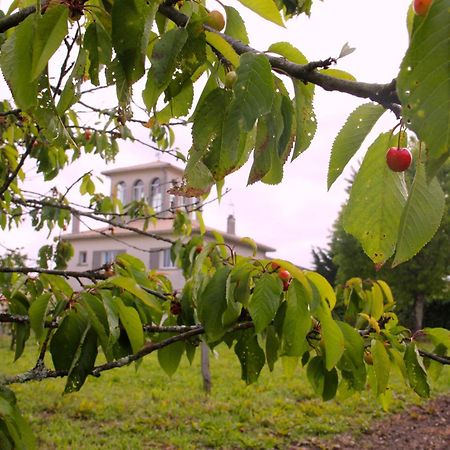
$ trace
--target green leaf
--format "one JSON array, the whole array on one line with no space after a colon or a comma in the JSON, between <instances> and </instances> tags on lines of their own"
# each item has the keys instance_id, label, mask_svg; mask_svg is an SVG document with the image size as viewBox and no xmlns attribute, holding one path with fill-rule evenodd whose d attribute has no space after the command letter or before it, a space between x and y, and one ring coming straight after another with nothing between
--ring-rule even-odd
<instances>
[{"instance_id":1,"label":"green leaf","mask_svg":"<svg viewBox=\"0 0 450 450\"><path fill-rule=\"evenodd\" d=\"M378 396L384 393L388 385L390 373L390 367L391 365L388 353L383 343L378 340L374 339L371 345L371 351L373 359L373 366L375 371L376 377L377 387L376 391Z\"/></svg>"},{"instance_id":2,"label":"green leaf","mask_svg":"<svg viewBox=\"0 0 450 450\"><path fill-rule=\"evenodd\" d=\"M102 64L106 65L110 63L112 55L112 45L111 38L102 26L97 22L92 22L88 26L84 35L84 46L89 54L89 62L90 60L89 70L90 80L95 86L99 86L99 77L98 77L100 66Z\"/></svg>"},{"instance_id":3,"label":"green leaf","mask_svg":"<svg viewBox=\"0 0 450 450\"><path fill-rule=\"evenodd\" d=\"M65 390L66 393L75 392L79 390L94 367L97 354L97 337L93 329L88 326L85 331L79 343L75 357L70 369L66 383Z\"/></svg>"},{"instance_id":4,"label":"green leaf","mask_svg":"<svg viewBox=\"0 0 450 450\"><path fill-rule=\"evenodd\" d=\"M205 329L206 340L210 342L220 339L224 334L226 330L223 325L222 320L222 316L227 306L226 297L226 282L231 269L228 267L220 267L208 283L198 299L198 317Z\"/></svg>"},{"instance_id":5,"label":"green leaf","mask_svg":"<svg viewBox=\"0 0 450 450\"><path fill-rule=\"evenodd\" d=\"M205 31L206 41L229 61L234 67L238 67L240 62L239 56L233 48L223 37L218 34L213 32Z\"/></svg>"},{"instance_id":6,"label":"green leaf","mask_svg":"<svg viewBox=\"0 0 450 450\"><path fill-rule=\"evenodd\" d=\"M233 90L235 97L230 107L230 115L236 115L241 126L244 131L250 131L253 127L256 120L261 116L270 112L272 106L274 95L274 83L270 63L265 55L248 52L240 55L240 64L236 71L237 77Z\"/></svg>"},{"instance_id":7,"label":"green leaf","mask_svg":"<svg viewBox=\"0 0 450 450\"><path fill-rule=\"evenodd\" d=\"M408 127L414 131L420 140L425 142L430 156L434 161L438 161L441 157L448 158L450 154L449 146L450 128L450 75L450 70L448 48L448 37L450 33L450 23L448 15L448 2L444 0L434 0L431 5L428 14L414 31L409 47L402 62L397 80L397 92L402 104L403 119L408 122Z\"/></svg>"},{"instance_id":8,"label":"green leaf","mask_svg":"<svg viewBox=\"0 0 450 450\"><path fill-rule=\"evenodd\" d=\"M32 42L33 51L32 60L32 65L33 69L30 77L30 81L35 80L43 71L52 55L56 52L68 31L67 24L69 9L63 5L58 5L47 8L45 14L36 14L35 30Z\"/></svg>"},{"instance_id":9,"label":"green leaf","mask_svg":"<svg viewBox=\"0 0 450 450\"><path fill-rule=\"evenodd\" d=\"M159 40L155 43L150 60L152 65L148 73L146 85L142 94L144 102L148 110L152 109L161 93L169 84L176 66L178 56L189 36L187 30L183 28L175 28L163 34Z\"/></svg>"},{"instance_id":10,"label":"green leaf","mask_svg":"<svg viewBox=\"0 0 450 450\"><path fill-rule=\"evenodd\" d=\"M323 358L316 356L308 363L307 370L307 377L316 394L321 396L324 401L330 400L334 398L336 394L338 383L338 377L336 369L334 368L329 371L325 368Z\"/></svg>"},{"instance_id":11,"label":"green leaf","mask_svg":"<svg viewBox=\"0 0 450 450\"><path fill-rule=\"evenodd\" d=\"M348 386L351 390L360 391L365 390L367 373L363 358L364 350L364 341L356 329L344 322L336 321L344 336L345 348L343 355L338 364L339 369L341 370L342 376L346 381Z\"/></svg>"},{"instance_id":12,"label":"green leaf","mask_svg":"<svg viewBox=\"0 0 450 450\"><path fill-rule=\"evenodd\" d=\"M184 85L180 92L176 96L171 98L168 104L160 111L156 115L158 122L162 124L167 123L173 118L176 118L187 115L192 105L193 97L194 94L192 82L189 79Z\"/></svg>"},{"instance_id":13,"label":"green leaf","mask_svg":"<svg viewBox=\"0 0 450 450\"><path fill-rule=\"evenodd\" d=\"M316 272L309 271L305 273L306 277L316 288L320 294L321 298L327 303L330 309L333 310L336 303L336 295L333 288L329 283L323 276Z\"/></svg>"},{"instance_id":14,"label":"green leaf","mask_svg":"<svg viewBox=\"0 0 450 450\"><path fill-rule=\"evenodd\" d=\"M338 69L321 69L323 70L319 70L319 72L325 75L327 75L335 78L348 80L352 81L356 81L356 78L351 74L345 71Z\"/></svg>"},{"instance_id":15,"label":"green leaf","mask_svg":"<svg viewBox=\"0 0 450 450\"><path fill-rule=\"evenodd\" d=\"M292 159L296 158L309 147L317 129L317 123L313 108L314 86L311 82L306 84L299 80L292 79L294 87L295 98L294 102L295 112L295 144ZM307 64L307 59L300 51L287 42L278 42L270 46L268 52L276 53L297 64Z\"/></svg>"},{"instance_id":16,"label":"green leaf","mask_svg":"<svg viewBox=\"0 0 450 450\"><path fill-rule=\"evenodd\" d=\"M97 297L87 292L80 293L80 299L79 303L86 312L89 322L95 331L107 360L110 361L113 359L112 348L110 344L109 328L108 317L103 302Z\"/></svg>"},{"instance_id":17,"label":"green leaf","mask_svg":"<svg viewBox=\"0 0 450 450\"><path fill-rule=\"evenodd\" d=\"M381 105L370 103L366 103L355 109L349 116L345 124L339 132L334 141L332 148L328 172L328 179L327 184L329 189L337 178L341 175L348 162L358 150L366 137L385 110Z\"/></svg>"},{"instance_id":18,"label":"green leaf","mask_svg":"<svg viewBox=\"0 0 450 450\"><path fill-rule=\"evenodd\" d=\"M33 46L29 44L33 42L35 29L34 26L35 22L34 15L30 15L14 29L15 31L2 46L0 56L0 65L5 79L11 88L15 102L20 109L27 110L37 105L38 94L38 79L32 81L30 75L33 72L32 59Z\"/></svg>"},{"instance_id":19,"label":"green leaf","mask_svg":"<svg viewBox=\"0 0 450 450\"><path fill-rule=\"evenodd\" d=\"M144 63L147 46L154 17L158 6L158 2L149 2L145 0L115 0L112 7L112 43L118 60L122 67L126 79L129 86L143 76L144 72Z\"/></svg>"},{"instance_id":20,"label":"green leaf","mask_svg":"<svg viewBox=\"0 0 450 450\"><path fill-rule=\"evenodd\" d=\"M332 318L331 313L327 305L322 301L319 307L314 312L320 322L324 353L325 355L325 368L329 371L338 363L345 349L344 337L342 332L336 321Z\"/></svg>"},{"instance_id":21,"label":"green leaf","mask_svg":"<svg viewBox=\"0 0 450 450\"><path fill-rule=\"evenodd\" d=\"M224 34L240 41L246 44L250 43L248 37L244 22L238 10L230 6L223 6L226 13L226 27L224 31Z\"/></svg>"},{"instance_id":22,"label":"green leaf","mask_svg":"<svg viewBox=\"0 0 450 450\"><path fill-rule=\"evenodd\" d=\"M185 342L179 341L172 344L162 348L158 350L157 354L158 356L158 361L161 367L166 373L170 378L175 373L178 367L185 349ZM167 338L170 337L168 334Z\"/></svg>"},{"instance_id":23,"label":"green leaf","mask_svg":"<svg viewBox=\"0 0 450 450\"><path fill-rule=\"evenodd\" d=\"M234 348L236 354L241 364L241 376L242 380L249 384L256 382L265 363L265 357L263 349L259 345L257 337L252 329L243 331Z\"/></svg>"},{"instance_id":24,"label":"green leaf","mask_svg":"<svg viewBox=\"0 0 450 450\"><path fill-rule=\"evenodd\" d=\"M274 365L278 358L278 354L280 347L280 341L278 337L274 326L270 325L267 329L265 350L267 363L270 371L272 372L274 368Z\"/></svg>"},{"instance_id":25,"label":"green leaf","mask_svg":"<svg viewBox=\"0 0 450 450\"><path fill-rule=\"evenodd\" d=\"M32 302L28 312L30 320L30 325L38 340L41 341L42 336L44 329L46 314L48 303L52 295L51 293L45 293L38 297Z\"/></svg>"},{"instance_id":26,"label":"green leaf","mask_svg":"<svg viewBox=\"0 0 450 450\"><path fill-rule=\"evenodd\" d=\"M435 177L428 182L424 164L419 162L416 167L416 172L408 199L402 215L398 237L397 247L393 263L393 267L413 257L424 245L430 241L438 229L445 209L445 195L438 181Z\"/></svg>"},{"instance_id":27,"label":"green leaf","mask_svg":"<svg viewBox=\"0 0 450 450\"><path fill-rule=\"evenodd\" d=\"M411 387L419 396L424 397L430 397L430 388L427 379L427 375L417 351L416 345L412 342L407 344L404 355L404 359L406 367L407 376Z\"/></svg>"},{"instance_id":28,"label":"green leaf","mask_svg":"<svg viewBox=\"0 0 450 450\"><path fill-rule=\"evenodd\" d=\"M308 303L309 296L303 285L294 279L291 283L288 290L286 299L287 307L282 330L282 344L283 354L290 356L302 356L309 348L306 337L311 328L312 323L309 310Z\"/></svg>"},{"instance_id":29,"label":"green leaf","mask_svg":"<svg viewBox=\"0 0 450 450\"><path fill-rule=\"evenodd\" d=\"M343 224L345 231L351 234L359 240L365 252L377 266L382 266L394 251L403 208L406 203L407 196L403 173L397 173L390 170L385 162L385 153L390 146L397 146L397 138L385 132L379 136L369 149L355 178L350 195L349 201L344 211Z\"/></svg>"},{"instance_id":30,"label":"green leaf","mask_svg":"<svg viewBox=\"0 0 450 450\"><path fill-rule=\"evenodd\" d=\"M113 284L122 288L131 293L144 302L152 311L158 315L162 314L161 313L161 307L157 300L151 295L141 288L133 279L122 276L115 276L108 279L107 282Z\"/></svg>"},{"instance_id":31,"label":"green leaf","mask_svg":"<svg viewBox=\"0 0 450 450\"><path fill-rule=\"evenodd\" d=\"M265 273L263 273L260 279L256 282L252 296L250 299L248 309L254 323L256 333L259 333L267 327L274 318L279 306L282 287L280 282L276 275Z\"/></svg>"},{"instance_id":32,"label":"green leaf","mask_svg":"<svg viewBox=\"0 0 450 450\"><path fill-rule=\"evenodd\" d=\"M138 312L133 307L129 306L125 306L121 300L117 298L117 303L120 321L124 327L131 345L133 353L137 352L143 347L144 343L144 338L143 325L140 319Z\"/></svg>"},{"instance_id":33,"label":"green leaf","mask_svg":"<svg viewBox=\"0 0 450 450\"><path fill-rule=\"evenodd\" d=\"M275 3L274 0L239 0L241 4L242 4L251 10L265 19L270 21L276 24L284 27L284 23Z\"/></svg>"},{"instance_id":34,"label":"green leaf","mask_svg":"<svg viewBox=\"0 0 450 450\"><path fill-rule=\"evenodd\" d=\"M443 328L431 328L425 327L423 331L425 335L429 336L432 341L436 346L440 344L444 345L447 349L450 349L450 330Z\"/></svg>"}]
</instances>

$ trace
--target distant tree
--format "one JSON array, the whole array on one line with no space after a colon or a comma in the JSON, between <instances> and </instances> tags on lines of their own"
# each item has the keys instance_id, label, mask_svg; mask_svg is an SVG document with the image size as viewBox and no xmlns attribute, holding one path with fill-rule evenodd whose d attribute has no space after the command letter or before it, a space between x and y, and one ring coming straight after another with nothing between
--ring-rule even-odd
<instances>
[{"instance_id":1,"label":"distant tree","mask_svg":"<svg viewBox=\"0 0 450 450\"><path fill-rule=\"evenodd\" d=\"M0 266L5 267L10 267L25 266L28 258L26 254L22 253L22 249L17 248L15 249L6 249L6 253L0 256Z\"/></svg>"},{"instance_id":2,"label":"distant tree","mask_svg":"<svg viewBox=\"0 0 450 450\"><path fill-rule=\"evenodd\" d=\"M401 265L391 268L391 259L378 272L372 261L367 257L358 241L344 230L342 223L346 205L343 206L333 227L331 240L327 249L320 248L313 250L314 270L321 274L331 282L333 271L335 271L334 283L343 283L350 278L356 277L385 280L390 286L395 296L400 317L416 330L422 328L425 304L432 302L448 299L450 268L448 253L441 250L450 248L450 220L448 212L449 173L450 168L447 164L438 176L446 193L447 204L442 223L432 240L414 257ZM450 312L448 312L442 325L447 327L450 323ZM445 302L444 307L449 308L450 304Z\"/></svg>"}]
</instances>

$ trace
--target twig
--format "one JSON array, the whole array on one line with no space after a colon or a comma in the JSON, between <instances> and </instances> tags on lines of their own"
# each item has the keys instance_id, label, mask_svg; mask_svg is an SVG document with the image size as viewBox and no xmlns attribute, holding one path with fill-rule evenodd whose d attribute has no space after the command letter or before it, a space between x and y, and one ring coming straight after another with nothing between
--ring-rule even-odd
<instances>
[{"instance_id":1,"label":"twig","mask_svg":"<svg viewBox=\"0 0 450 450\"><path fill-rule=\"evenodd\" d=\"M47 269L36 267L0 267L0 273L21 273L25 274L34 273L38 273L56 275L67 277L78 278L88 278L92 280L106 280L109 276L95 271L90 270L84 271L71 271L51 269Z\"/></svg>"}]
</instances>

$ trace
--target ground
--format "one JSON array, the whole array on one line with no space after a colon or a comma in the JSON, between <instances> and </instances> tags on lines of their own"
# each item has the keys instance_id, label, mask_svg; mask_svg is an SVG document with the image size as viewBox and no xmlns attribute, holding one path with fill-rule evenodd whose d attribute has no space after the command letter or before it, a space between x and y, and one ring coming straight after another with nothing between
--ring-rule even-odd
<instances>
[{"instance_id":1,"label":"ground","mask_svg":"<svg viewBox=\"0 0 450 450\"><path fill-rule=\"evenodd\" d=\"M375 421L372 428L360 434L345 433L336 436L329 440L317 438L312 438L291 446L292 450L310 450L367 449L426 450L450 450L450 395L445 395L418 406L411 406L408 410L392 415L385 419Z\"/></svg>"}]
</instances>

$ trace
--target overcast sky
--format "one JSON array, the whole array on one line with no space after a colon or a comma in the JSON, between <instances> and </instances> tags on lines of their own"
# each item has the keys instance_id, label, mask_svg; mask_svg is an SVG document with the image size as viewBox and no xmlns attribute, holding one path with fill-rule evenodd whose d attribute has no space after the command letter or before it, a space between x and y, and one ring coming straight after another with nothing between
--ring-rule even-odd
<instances>
[{"instance_id":1,"label":"overcast sky","mask_svg":"<svg viewBox=\"0 0 450 450\"><path fill-rule=\"evenodd\" d=\"M350 172L350 166L328 193L326 189L327 168L333 139L352 110L366 101L345 94L325 92L316 87L315 110L318 121L318 129L311 147L291 164L286 164L283 182L276 186L268 186L261 183L246 187L250 165L229 176L225 186L231 189L220 204L209 205L204 212L206 224L224 230L228 214L234 213L237 219L236 228L237 234L250 237L278 249L274 255L306 267L311 266L311 247L326 246L332 225L345 198L346 179ZM336 56L347 41L356 51L338 62L337 68L349 71L360 81L385 83L392 80L397 74L402 57L407 47L406 14L410 0L326 0L322 2L315 0L311 18L301 17L289 21L285 29L269 23L246 11L244 15L252 47L263 51L273 42L288 41L301 50L310 61ZM136 144L125 143L114 164L106 166L101 160L89 157L64 172L62 176L50 183L45 190L56 184L62 191L83 173L93 168L96 175L106 168L120 167L150 162L156 159L156 153ZM38 238L31 228L23 227L20 231L8 232L0 231L0 244L9 248L22 247L30 255L34 257L46 234L40 233ZM363 152L378 133L392 128L396 122L393 114L386 112L362 147ZM186 151L190 145L190 132L176 128L176 146ZM31 176L26 188L42 191L43 183L40 176ZM220 5L214 1L208 1L209 9L220 9ZM351 162L354 167L361 158L361 151ZM140 138L146 139L146 128L138 131ZM97 184L105 193L110 191L106 181L103 186ZM223 1L223 3L240 8L236 1ZM27 167L28 173L32 175L32 167ZM169 158L164 157L165 161L174 162ZM3 82L0 89L5 92ZM84 200L74 197L77 202Z\"/></svg>"}]
</instances>

